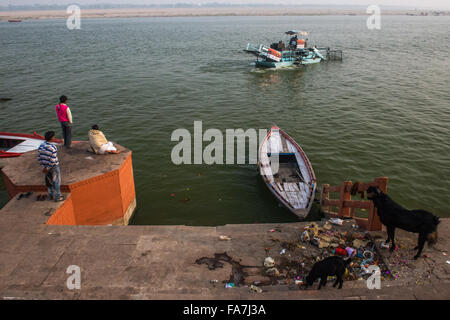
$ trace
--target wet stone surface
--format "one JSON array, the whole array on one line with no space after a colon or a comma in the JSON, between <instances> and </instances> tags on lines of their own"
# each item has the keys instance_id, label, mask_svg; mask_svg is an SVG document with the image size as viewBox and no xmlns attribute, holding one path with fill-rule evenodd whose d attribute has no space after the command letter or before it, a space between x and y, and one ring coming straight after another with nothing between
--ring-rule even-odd
<instances>
[{"instance_id":1,"label":"wet stone surface","mask_svg":"<svg viewBox=\"0 0 450 320\"><path fill-rule=\"evenodd\" d=\"M395 240L396 246L393 252L387 248L380 248L381 244L386 240L385 235L380 232L374 233L377 238L376 242L378 249L384 260L389 265L392 276L398 284L409 286L450 282L450 275L449 252L448 242L450 239L450 234L443 232L439 232L440 226L438 226L438 242L433 246L425 245L422 255L416 260L412 259L418 250L414 249L417 244L418 234L411 233L397 229L395 235Z\"/></svg>"}]
</instances>

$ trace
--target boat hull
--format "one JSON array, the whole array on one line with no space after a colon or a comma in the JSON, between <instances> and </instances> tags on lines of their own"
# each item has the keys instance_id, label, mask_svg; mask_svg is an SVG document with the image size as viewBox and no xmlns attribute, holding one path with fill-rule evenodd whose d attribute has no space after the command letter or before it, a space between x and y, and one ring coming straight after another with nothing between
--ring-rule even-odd
<instances>
[{"instance_id":1,"label":"boat hull","mask_svg":"<svg viewBox=\"0 0 450 320\"><path fill-rule=\"evenodd\" d=\"M260 60L261 61L256 61L255 64L256 67L269 68L283 68L290 67L294 65L295 61L287 61L275 62Z\"/></svg>"},{"instance_id":2,"label":"boat hull","mask_svg":"<svg viewBox=\"0 0 450 320\"><path fill-rule=\"evenodd\" d=\"M301 60L300 64L303 65L307 65L319 63L323 60L322 59L318 57L317 57L313 59L305 59Z\"/></svg>"},{"instance_id":3,"label":"boat hull","mask_svg":"<svg viewBox=\"0 0 450 320\"><path fill-rule=\"evenodd\" d=\"M36 133L30 134L14 133L4 132L0 132L0 158L6 158L17 157L26 152L35 150L45 141L44 137ZM55 139L55 142L59 143L63 141L59 139Z\"/></svg>"},{"instance_id":4,"label":"boat hull","mask_svg":"<svg viewBox=\"0 0 450 320\"><path fill-rule=\"evenodd\" d=\"M316 188L316 180L314 172L308 158L299 145L286 133L274 125L260 146L258 165L262 179L270 191L275 197L284 207L297 216L300 220L304 220L308 215L314 199ZM272 156L278 155L276 159L279 166L274 169Z\"/></svg>"}]
</instances>

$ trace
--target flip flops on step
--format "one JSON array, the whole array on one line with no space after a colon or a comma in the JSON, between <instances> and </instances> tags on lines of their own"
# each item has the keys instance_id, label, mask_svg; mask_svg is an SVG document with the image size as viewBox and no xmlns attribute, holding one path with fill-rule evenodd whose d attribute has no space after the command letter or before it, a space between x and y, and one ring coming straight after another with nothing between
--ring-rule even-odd
<instances>
[{"instance_id":1,"label":"flip flops on step","mask_svg":"<svg viewBox=\"0 0 450 320\"><path fill-rule=\"evenodd\" d=\"M37 201L44 201L47 197L47 195L45 194L41 195L38 195L37 197Z\"/></svg>"},{"instance_id":2,"label":"flip flops on step","mask_svg":"<svg viewBox=\"0 0 450 320\"><path fill-rule=\"evenodd\" d=\"M27 193L21 193L17 198L17 200L21 200L24 196L24 198L29 198L29 197L32 193L33 192L29 192Z\"/></svg>"}]
</instances>

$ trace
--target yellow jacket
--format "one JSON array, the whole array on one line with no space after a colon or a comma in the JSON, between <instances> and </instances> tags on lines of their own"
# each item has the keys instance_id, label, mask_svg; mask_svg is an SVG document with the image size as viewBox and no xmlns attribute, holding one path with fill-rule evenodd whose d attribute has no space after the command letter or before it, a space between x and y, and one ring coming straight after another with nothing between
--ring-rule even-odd
<instances>
[{"instance_id":1,"label":"yellow jacket","mask_svg":"<svg viewBox=\"0 0 450 320\"><path fill-rule=\"evenodd\" d=\"M95 130L91 129L88 134L89 140L90 145L96 154L97 154L99 150L102 145L107 143L108 142L106 138L103 133L99 130Z\"/></svg>"}]
</instances>

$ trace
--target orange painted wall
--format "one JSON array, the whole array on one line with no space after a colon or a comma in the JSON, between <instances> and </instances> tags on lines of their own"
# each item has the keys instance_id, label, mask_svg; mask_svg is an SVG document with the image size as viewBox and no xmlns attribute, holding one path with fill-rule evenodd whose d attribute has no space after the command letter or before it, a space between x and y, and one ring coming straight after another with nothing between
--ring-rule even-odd
<instances>
[{"instance_id":1,"label":"orange painted wall","mask_svg":"<svg viewBox=\"0 0 450 320\"><path fill-rule=\"evenodd\" d=\"M132 162L131 153L119 169L114 171L73 184L69 185L70 193L70 200L71 204L66 207L58 209L56 213L57 218L48 220L47 224L65 224L88 225L103 225L110 224L119 219L123 218L129 206L135 198L135 191Z\"/></svg>"},{"instance_id":2,"label":"orange painted wall","mask_svg":"<svg viewBox=\"0 0 450 320\"><path fill-rule=\"evenodd\" d=\"M7 189L8 193L10 199L14 197L17 194L23 192L47 192L48 189L45 185L44 175L43 174L42 179L43 185L24 185L18 186L13 183L6 174L2 171L2 175ZM61 192L63 193L67 193L71 191L67 185L62 185L61 188Z\"/></svg>"},{"instance_id":3,"label":"orange painted wall","mask_svg":"<svg viewBox=\"0 0 450 320\"><path fill-rule=\"evenodd\" d=\"M122 209L122 202L120 189L119 172L120 171L116 170L97 177L80 182L70 186L72 200L76 223L79 225L104 225L109 223L122 217L124 213Z\"/></svg>"},{"instance_id":4,"label":"orange painted wall","mask_svg":"<svg viewBox=\"0 0 450 320\"><path fill-rule=\"evenodd\" d=\"M54 225L76 225L76 222L71 195L69 195L65 202L62 205L50 218L47 222L47 224Z\"/></svg>"},{"instance_id":5,"label":"orange painted wall","mask_svg":"<svg viewBox=\"0 0 450 320\"><path fill-rule=\"evenodd\" d=\"M122 201L122 211L125 213L128 208L133 201L136 197L135 191L133 171L132 165L131 154L130 154L122 166L119 170L119 177L121 193Z\"/></svg>"},{"instance_id":6,"label":"orange painted wall","mask_svg":"<svg viewBox=\"0 0 450 320\"><path fill-rule=\"evenodd\" d=\"M119 169L73 184L60 186L63 193L71 192L66 200L47 222L47 224L56 225L103 225L110 224L124 217L130 205L136 199L133 173L132 158L130 153ZM16 186L7 176L3 174L8 193L11 198L18 193L31 191L38 192L47 192L45 185L39 186Z\"/></svg>"}]
</instances>

